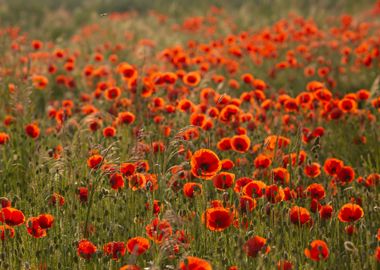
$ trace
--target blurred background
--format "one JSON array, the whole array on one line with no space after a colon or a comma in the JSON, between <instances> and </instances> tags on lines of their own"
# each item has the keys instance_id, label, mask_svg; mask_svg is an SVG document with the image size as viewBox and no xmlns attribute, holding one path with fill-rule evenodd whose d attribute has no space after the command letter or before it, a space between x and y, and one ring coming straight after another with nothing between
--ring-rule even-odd
<instances>
[{"instance_id":1,"label":"blurred background","mask_svg":"<svg viewBox=\"0 0 380 270\"><path fill-rule=\"evenodd\" d=\"M32 33L37 37L42 35L53 39L72 35L77 27L93 21L112 12L136 11L140 14L149 14L150 9L167 14L173 21L189 16L206 14L210 6L223 7L226 11L239 14L237 23L242 27L269 23L287 15L291 10L306 17L312 17L316 20L323 20L331 15L344 12L348 14L359 13L366 10L375 5L376 0L321 0L315 1L303 0L181 0L0 0L0 22L2 27L9 26L15 26Z\"/></svg>"}]
</instances>

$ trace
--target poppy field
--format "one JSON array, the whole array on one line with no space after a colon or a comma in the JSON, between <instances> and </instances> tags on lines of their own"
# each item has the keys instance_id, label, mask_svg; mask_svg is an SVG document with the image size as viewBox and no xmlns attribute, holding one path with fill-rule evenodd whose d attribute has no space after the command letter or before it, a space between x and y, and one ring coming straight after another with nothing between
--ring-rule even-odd
<instances>
[{"instance_id":1,"label":"poppy field","mask_svg":"<svg viewBox=\"0 0 380 270\"><path fill-rule=\"evenodd\" d=\"M93 269L148 270L351 269L380 269L380 1L333 1L321 0L319 4L301 0L287 1L211 1L177 2L158 0L152 8L147 0L133 1L129 9L99 5L99 10L91 9L93 4L107 1L85 1L77 8L48 7L49 0L41 0L41 6L29 6L29 16L20 11L25 2L15 0L0 4L0 80L0 269Z\"/></svg>"}]
</instances>

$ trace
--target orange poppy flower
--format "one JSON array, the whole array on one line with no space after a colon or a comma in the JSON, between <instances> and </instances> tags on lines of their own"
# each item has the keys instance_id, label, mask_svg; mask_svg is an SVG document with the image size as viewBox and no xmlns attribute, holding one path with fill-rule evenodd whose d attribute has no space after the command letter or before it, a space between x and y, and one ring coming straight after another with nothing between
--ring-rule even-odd
<instances>
[{"instance_id":1,"label":"orange poppy flower","mask_svg":"<svg viewBox=\"0 0 380 270\"><path fill-rule=\"evenodd\" d=\"M128 176L129 187L134 191L144 188L146 185L146 178L144 174L138 173L134 173L134 174L129 177Z\"/></svg>"},{"instance_id":2,"label":"orange poppy flower","mask_svg":"<svg viewBox=\"0 0 380 270\"><path fill-rule=\"evenodd\" d=\"M32 78L33 84L36 89L41 90L45 89L49 82L47 78L45 76L39 75L34 75Z\"/></svg>"},{"instance_id":3,"label":"orange poppy flower","mask_svg":"<svg viewBox=\"0 0 380 270\"><path fill-rule=\"evenodd\" d=\"M119 270L141 270L141 268L135 265L131 265L130 264L122 266Z\"/></svg>"},{"instance_id":4,"label":"orange poppy flower","mask_svg":"<svg viewBox=\"0 0 380 270\"><path fill-rule=\"evenodd\" d=\"M10 226L18 226L24 223L25 221L25 217L22 211L19 210L11 207L10 206L8 207L2 208L0 211L0 222L5 223Z\"/></svg>"},{"instance_id":5,"label":"orange poppy flower","mask_svg":"<svg viewBox=\"0 0 380 270\"><path fill-rule=\"evenodd\" d=\"M126 247L124 242L108 242L110 243L106 243L103 247L104 254L112 257L113 260L117 260L124 256L124 255L126 251Z\"/></svg>"},{"instance_id":6,"label":"orange poppy flower","mask_svg":"<svg viewBox=\"0 0 380 270\"><path fill-rule=\"evenodd\" d=\"M138 256L144 254L150 247L150 245L149 240L143 237L136 237L129 239L127 242L127 249L130 254L136 255Z\"/></svg>"},{"instance_id":7,"label":"orange poppy flower","mask_svg":"<svg viewBox=\"0 0 380 270\"><path fill-rule=\"evenodd\" d=\"M251 142L248 136L244 135L236 135L231 138L231 148L235 151L241 153L247 152L250 147Z\"/></svg>"},{"instance_id":8,"label":"orange poppy flower","mask_svg":"<svg viewBox=\"0 0 380 270\"><path fill-rule=\"evenodd\" d=\"M221 172L213 177L212 180L215 188L219 190L224 190L229 188L233 185L235 178L235 174L226 172Z\"/></svg>"},{"instance_id":9,"label":"orange poppy flower","mask_svg":"<svg viewBox=\"0 0 380 270\"><path fill-rule=\"evenodd\" d=\"M198 195L202 193L202 185L197 183L191 182L184 184L183 188L183 192L185 196L189 198L193 198Z\"/></svg>"},{"instance_id":10,"label":"orange poppy flower","mask_svg":"<svg viewBox=\"0 0 380 270\"><path fill-rule=\"evenodd\" d=\"M125 62L118 64L117 70L123 77L123 79L127 80L131 80L137 77L138 73L136 69L131 65Z\"/></svg>"},{"instance_id":11,"label":"orange poppy flower","mask_svg":"<svg viewBox=\"0 0 380 270\"><path fill-rule=\"evenodd\" d=\"M205 260L195 257L187 256L185 259L180 262L179 267L180 270L212 270L212 268L210 264Z\"/></svg>"},{"instance_id":12,"label":"orange poppy flower","mask_svg":"<svg viewBox=\"0 0 380 270\"><path fill-rule=\"evenodd\" d=\"M186 84L188 86L194 87L198 85L199 84L201 79L201 75L197 72L193 71L194 72L190 72L183 76L182 81L183 79L184 84Z\"/></svg>"},{"instance_id":13,"label":"orange poppy flower","mask_svg":"<svg viewBox=\"0 0 380 270\"><path fill-rule=\"evenodd\" d=\"M338 219L342 222L354 222L360 219L364 216L364 212L362 208L358 205L353 203L346 203L348 204L343 205L340 210L338 215Z\"/></svg>"},{"instance_id":14,"label":"orange poppy flower","mask_svg":"<svg viewBox=\"0 0 380 270\"><path fill-rule=\"evenodd\" d=\"M0 132L0 145L2 145L6 144L9 140L10 138L8 134L3 132Z\"/></svg>"},{"instance_id":15,"label":"orange poppy flower","mask_svg":"<svg viewBox=\"0 0 380 270\"><path fill-rule=\"evenodd\" d=\"M294 224L299 225L310 224L312 221L309 211L305 208L297 206L293 206L290 210L289 213L290 221Z\"/></svg>"},{"instance_id":16,"label":"orange poppy flower","mask_svg":"<svg viewBox=\"0 0 380 270\"><path fill-rule=\"evenodd\" d=\"M324 260L328 258L329 254L329 250L327 244L322 240L315 240L311 242L310 247L305 249L304 252L305 256L315 261Z\"/></svg>"},{"instance_id":17,"label":"orange poppy flower","mask_svg":"<svg viewBox=\"0 0 380 270\"><path fill-rule=\"evenodd\" d=\"M224 230L228 228L232 223L234 214L232 213L230 209L222 207L212 207L214 208L209 208L204 212L202 216L202 220L206 225L207 228L212 231L217 231L219 232Z\"/></svg>"},{"instance_id":18,"label":"orange poppy flower","mask_svg":"<svg viewBox=\"0 0 380 270\"><path fill-rule=\"evenodd\" d=\"M190 165L191 163L191 171L194 176L197 177L204 179L210 179L221 170L221 163L218 156L212 151L207 149L200 149L193 154L191 158Z\"/></svg>"},{"instance_id":19,"label":"orange poppy flower","mask_svg":"<svg viewBox=\"0 0 380 270\"><path fill-rule=\"evenodd\" d=\"M243 247L244 252L250 257L255 257L260 253L268 254L270 250L270 248L267 244L267 239L264 238L259 236L255 236L247 240Z\"/></svg>"},{"instance_id":20,"label":"orange poppy flower","mask_svg":"<svg viewBox=\"0 0 380 270\"><path fill-rule=\"evenodd\" d=\"M88 240L84 239L78 242L77 251L78 256L79 256L85 259L91 259L94 254L96 253L97 249L97 247L91 242Z\"/></svg>"}]
</instances>

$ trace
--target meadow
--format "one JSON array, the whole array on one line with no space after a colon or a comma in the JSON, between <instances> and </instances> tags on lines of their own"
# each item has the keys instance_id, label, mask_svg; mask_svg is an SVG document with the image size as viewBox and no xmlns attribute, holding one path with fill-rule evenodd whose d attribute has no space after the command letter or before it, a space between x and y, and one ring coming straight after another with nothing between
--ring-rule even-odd
<instances>
[{"instance_id":1,"label":"meadow","mask_svg":"<svg viewBox=\"0 0 380 270\"><path fill-rule=\"evenodd\" d=\"M93 0L73 1L35 0L0 1L0 269L92 269L149 270L352 269L379 269L380 257L380 1L329 0L313 1L300 0L244 1Z\"/></svg>"}]
</instances>

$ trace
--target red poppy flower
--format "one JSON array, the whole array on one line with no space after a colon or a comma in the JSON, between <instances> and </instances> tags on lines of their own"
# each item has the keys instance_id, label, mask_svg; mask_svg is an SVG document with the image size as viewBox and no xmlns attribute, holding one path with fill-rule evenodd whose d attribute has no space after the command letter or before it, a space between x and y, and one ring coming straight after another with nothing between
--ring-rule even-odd
<instances>
[{"instance_id":1,"label":"red poppy flower","mask_svg":"<svg viewBox=\"0 0 380 270\"><path fill-rule=\"evenodd\" d=\"M312 221L309 211L305 208L297 206L293 206L290 210L289 213L290 221L294 224L299 225L310 224Z\"/></svg>"},{"instance_id":2,"label":"red poppy flower","mask_svg":"<svg viewBox=\"0 0 380 270\"><path fill-rule=\"evenodd\" d=\"M10 138L8 134L3 132L0 132L0 145L2 145L6 144L9 140Z\"/></svg>"},{"instance_id":3,"label":"red poppy flower","mask_svg":"<svg viewBox=\"0 0 380 270\"><path fill-rule=\"evenodd\" d=\"M338 159L333 158L329 158L328 160L327 158L324 164L324 170L328 175L335 176L340 170L343 166L343 161L342 161Z\"/></svg>"},{"instance_id":4,"label":"red poppy flower","mask_svg":"<svg viewBox=\"0 0 380 270\"><path fill-rule=\"evenodd\" d=\"M182 78L184 83L189 86L194 87L198 85L201 79L201 77L199 73L197 72L189 72Z\"/></svg>"},{"instance_id":5,"label":"red poppy flower","mask_svg":"<svg viewBox=\"0 0 380 270\"><path fill-rule=\"evenodd\" d=\"M136 168L135 164L131 163L122 163L120 166L120 171L123 175L128 177L129 176L130 176L134 174L136 170Z\"/></svg>"},{"instance_id":6,"label":"red poppy flower","mask_svg":"<svg viewBox=\"0 0 380 270\"><path fill-rule=\"evenodd\" d=\"M272 170L273 178L274 181L279 183L280 184L284 185L289 183L290 177L290 175L287 169L283 168L279 167L281 168L275 168Z\"/></svg>"},{"instance_id":7,"label":"red poppy flower","mask_svg":"<svg viewBox=\"0 0 380 270\"><path fill-rule=\"evenodd\" d=\"M221 160L221 164L222 168L220 169L224 170L228 170L227 171L232 169L235 165L232 160L228 159L223 159L225 160Z\"/></svg>"},{"instance_id":8,"label":"red poppy flower","mask_svg":"<svg viewBox=\"0 0 380 270\"><path fill-rule=\"evenodd\" d=\"M304 250L304 252L305 256L315 261L324 260L328 258L329 254L329 250L327 245L326 242L325 242L321 240L315 240L311 242L310 247Z\"/></svg>"},{"instance_id":9,"label":"red poppy flower","mask_svg":"<svg viewBox=\"0 0 380 270\"><path fill-rule=\"evenodd\" d=\"M205 260L195 257L188 256L183 260L180 262L179 267L180 270L212 270L212 268L210 264Z\"/></svg>"},{"instance_id":10,"label":"red poppy flower","mask_svg":"<svg viewBox=\"0 0 380 270\"><path fill-rule=\"evenodd\" d=\"M343 205L340 210L338 215L338 219L342 222L354 222L360 219L364 216L364 212L362 208L358 205L353 203L346 203L348 204Z\"/></svg>"},{"instance_id":11,"label":"red poppy flower","mask_svg":"<svg viewBox=\"0 0 380 270\"><path fill-rule=\"evenodd\" d=\"M271 165L272 161L271 158L266 155L262 154L259 154L254 160L254 164L255 168L259 169L263 169L267 168Z\"/></svg>"},{"instance_id":12,"label":"red poppy flower","mask_svg":"<svg viewBox=\"0 0 380 270\"><path fill-rule=\"evenodd\" d=\"M321 208L319 210L319 214L322 220L323 219L330 219L332 217L333 207L330 205L323 205L325 206L321 206Z\"/></svg>"},{"instance_id":13,"label":"red poppy flower","mask_svg":"<svg viewBox=\"0 0 380 270\"><path fill-rule=\"evenodd\" d=\"M253 179L246 177L242 177L235 181L234 191L237 193L241 192L242 190L248 183L253 181Z\"/></svg>"},{"instance_id":14,"label":"red poppy flower","mask_svg":"<svg viewBox=\"0 0 380 270\"><path fill-rule=\"evenodd\" d=\"M247 152L250 147L251 142L248 136L244 135L236 135L231 138L231 146L232 150L237 151L235 152L243 153Z\"/></svg>"},{"instance_id":15,"label":"red poppy flower","mask_svg":"<svg viewBox=\"0 0 380 270\"><path fill-rule=\"evenodd\" d=\"M124 179L122 174L120 173L113 173L110 177L109 179L111 186L112 189L117 190L124 187Z\"/></svg>"},{"instance_id":16,"label":"red poppy flower","mask_svg":"<svg viewBox=\"0 0 380 270\"><path fill-rule=\"evenodd\" d=\"M3 241L9 238L14 238L15 234L15 230L11 226L5 225L0 225L0 237L2 241L3 239Z\"/></svg>"},{"instance_id":17,"label":"red poppy flower","mask_svg":"<svg viewBox=\"0 0 380 270\"><path fill-rule=\"evenodd\" d=\"M311 178L315 178L319 176L321 172L320 167L321 166L317 163L315 162L308 165L306 165L304 171L305 175Z\"/></svg>"},{"instance_id":18,"label":"red poppy flower","mask_svg":"<svg viewBox=\"0 0 380 270\"><path fill-rule=\"evenodd\" d=\"M54 216L53 216L49 214L42 214L37 217L38 219L39 224L42 229L48 229L52 227L54 222Z\"/></svg>"},{"instance_id":19,"label":"red poppy flower","mask_svg":"<svg viewBox=\"0 0 380 270\"><path fill-rule=\"evenodd\" d=\"M0 222L5 223L10 226L18 226L24 223L25 221L25 217L22 211L19 210L11 207L5 207L0 210Z\"/></svg>"},{"instance_id":20,"label":"red poppy flower","mask_svg":"<svg viewBox=\"0 0 380 270\"><path fill-rule=\"evenodd\" d=\"M279 262L278 260L277 266L277 270L291 270L293 269L293 265L290 261L284 260L280 260Z\"/></svg>"},{"instance_id":21,"label":"red poppy flower","mask_svg":"<svg viewBox=\"0 0 380 270\"><path fill-rule=\"evenodd\" d=\"M380 246L376 248L374 256L377 261L380 262Z\"/></svg>"},{"instance_id":22,"label":"red poppy flower","mask_svg":"<svg viewBox=\"0 0 380 270\"><path fill-rule=\"evenodd\" d=\"M107 100L114 100L118 98L119 96L120 98L121 93L121 89L118 87L110 87L112 88L108 88L104 93L105 96Z\"/></svg>"},{"instance_id":23,"label":"red poppy flower","mask_svg":"<svg viewBox=\"0 0 380 270\"><path fill-rule=\"evenodd\" d=\"M285 197L285 194L282 188L274 184L275 185L270 185L265 188L265 195L268 201L274 204L283 201Z\"/></svg>"},{"instance_id":24,"label":"red poppy flower","mask_svg":"<svg viewBox=\"0 0 380 270\"><path fill-rule=\"evenodd\" d=\"M213 151L206 149L200 149L193 154L191 158L191 168L192 174L196 177L198 177L204 179L210 179L221 170L221 165L220 161L218 157Z\"/></svg>"},{"instance_id":25,"label":"red poppy flower","mask_svg":"<svg viewBox=\"0 0 380 270\"><path fill-rule=\"evenodd\" d=\"M33 84L36 89L41 90L45 89L49 82L47 78L45 76L41 75L34 75L32 78Z\"/></svg>"},{"instance_id":26,"label":"red poppy flower","mask_svg":"<svg viewBox=\"0 0 380 270\"><path fill-rule=\"evenodd\" d=\"M87 164L89 168L94 169L98 169L100 165L103 161L103 157L101 156L102 155L97 154L90 156L87 160Z\"/></svg>"},{"instance_id":27,"label":"red poppy flower","mask_svg":"<svg viewBox=\"0 0 380 270\"><path fill-rule=\"evenodd\" d=\"M77 251L78 256L79 256L85 259L91 259L94 254L96 253L97 249L97 247L91 242L88 240L84 239L78 242Z\"/></svg>"},{"instance_id":28,"label":"red poppy flower","mask_svg":"<svg viewBox=\"0 0 380 270\"><path fill-rule=\"evenodd\" d=\"M116 129L114 127L110 126L106 127L103 130L103 136L106 138L114 137L116 134Z\"/></svg>"},{"instance_id":29,"label":"red poppy flower","mask_svg":"<svg viewBox=\"0 0 380 270\"><path fill-rule=\"evenodd\" d=\"M34 139L37 139L38 138L40 134L40 130L38 126L35 124L29 124L25 127L25 131L28 136Z\"/></svg>"},{"instance_id":30,"label":"red poppy flower","mask_svg":"<svg viewBox=\"0 0 380 270\"><path fill-rule=\"evenodd\" d=\"M184 195L189 198L192 198L202 193L202 185L197 183L191 182L187 182L189 183L184 184L183 189Z\"/></svg>"},{"instance_id":31,"label":"red poppy flower","mask_svg":"<svg viewBox=\"0 0 380 270\"><path fill-rule=\"evenodd\" d=\"M80 187L78 188L79 198L82 203L87 202L88 198L88 188L86 187Z\"/></svg>"},{"instance_id":32,"label":"red poppy flower","mask_svg":"<svg viewBox=\"0 0 380 270\"><path fill-rule=\"evenodd\" d=\"M107 243L103 246L103 250L106 256L107 255L112 256L113 261L114 260L117 260L124 256L124 255L126 251L126 247L124 242L108 242L110 243Z\"/></svg>"},{"instance_id":33,"label":"red poppy flower","mask_svg":"<svg viewBox=\"0 0 380 270\"><path fill-rule=\"evenodd\" d=\"M231 139L229 138L222 138L217 144L217 148L221 151L226 151L231 149L232 148L231 143Z\"/></svg>"},{"instance_id":34,"label":"red poppy flower","mask_svg":"<svg viewBox=\"0 0 380 270\"><path fill-rule=\"evenodd\" d=\"M151 223L146 226L146 233L150 239L157 243L160 243L172 235L172 228L170 224L167 220L161 220L157 218L155 218Z\"/></svg>"},{"instance_id":35,"label":"red poppy flower","mask_svg":"<svg viewBox=\"0 0 380 270\"><path fill-rule=\"evenodd\" d=\"M221 172L213 177L212 180L215 188L219 190L224 190L229 188L233 185L235 178L235 174L226 172Z\"/></svg>"},{"instance_id":36,"label":"red poppy flower","mask_svg":"<svg viewBox=\"0 0 380 270\"><path fill-rule=\"evenodd\" d=\"M130 254L136 255L138 256L144 254L150 247L150 245L149 240L143 237L136 237L129 239L127 242L127 249Z\"/></svg>"},{"instance_id":37,"label":"red poppy flower","mask_svg":"<svg viewBox=\"0 0 380 270\"><path fill-rule=\"evenodd\" d=\"M266 184L263 182L259 180L254 180L249 182L244 186L243 190L243 194L248 195L246 196L260 198L264 195L264 191L266 188Z\"/></svg>"},{"instance_id":38,"label":"red poppy flower","mask_svg":"<svg viewBox=\"0 0 380 270\"><path fill-rule=\"evenodd\" d=\"M265 243L267 243L267 239L264 238L259 236L255 236L247 240L243 247L244 252L250 257L256 257L259 253L263 253L265 254L269 253L270 249L270 247Z\"/></svg>"},{"instance_id":39,"label":"red poppy flower","mask_svg":"<svg viewBox=\"0 0 380 270\"><path fill-rule=\"evenodd\" d=\"M135 115L133 113L129 112L120 112L118 115L117 120L119 124L132 124L135 120Z\"/></svg>"},{"instance_id":40,"label":"red poppy flower","mask_svg":"<svg viewBox=\"0 0 380 270\"><path fill-rule=\"evenodd\" d=\"M202 220L206 225L207 228L212 231L222 231L228 228L232 223L234 214L233 213L230 209L222 207L213 207L215 208L210 208L205 211L202 216Z\"/></svg>"},{"instance_id":41,"label":"red poppy flower","mask_svg":"<svg viewBox=\"0 0 380 270\"><path fill-rule=\"evenodd\" d=\"M253 211L256 207L257 204L255 199L251 197L243 195L244 196L241 196L239 201L240 211L245 212L249 212Z\"/></svg>"},{"instance_id":42,"label":"red poppy flower","mask_svg":"<svg viewBox=\"0 0 380 270\"><path fill-rule=\"evenodd\" d=\"M355 173L352 167L348 166L343 166L338 172L337 176L340 184L341 183L343 185L347 184L353 181L355 177Z\"/></svg>"},{"instance_id":43,"label":"red poppy flower","mask_svg":"<svg viewBox=\"0 0 380 270\"><path fill-rule=\"evenodd\" d=\"M320 184L316 183L313 183L307 187L306 191L309 195L311 198L319 200L323 199L325 196L325 191L324 187Z\"/></svg>"},{"instance_id":44,"label":"red poppy flower","mask_svg":"<svg viewBox=\"0 0 380 270\"><path fill-rule=\"evenodd\" d=\"M35 238L42 238L46 236L47 235L46 230L47 229L43 229L40 225L39 218L37 217L31 217L26 221L27 233Z\"/></svg>"},{"instance_id":45,"label":"red poppy flower","mask_svg":"<svg viewBox=\"0 0 380 270\"><path fill-rule=\"evenodd\" d=\"M282 136L273 135L269 135L264 141L264 146L269 150L275 150L275 148L280 149L282 149L286 147L291 143L290 139Z\"/></svg>"}]
</instances>

